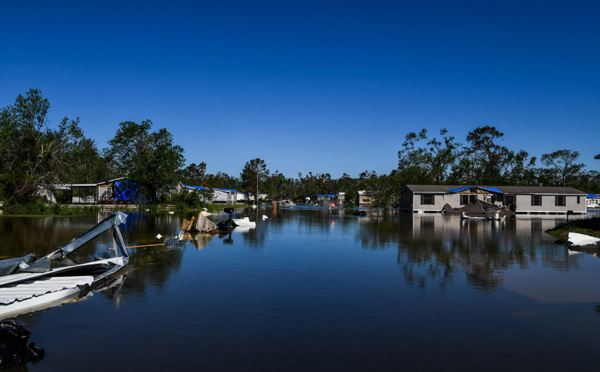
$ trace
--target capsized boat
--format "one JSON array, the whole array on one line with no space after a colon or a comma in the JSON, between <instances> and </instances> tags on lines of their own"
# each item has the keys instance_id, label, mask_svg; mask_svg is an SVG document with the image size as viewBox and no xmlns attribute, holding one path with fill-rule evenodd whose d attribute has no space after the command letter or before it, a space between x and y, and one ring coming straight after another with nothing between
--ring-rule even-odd
<instances>
[{"instance_id":1,"label":"capsized boat","mask_svg":"<svg viewBox=\"0 0 600 372\"><path fill-rule=\"evenodd\" d=\"M461 218L461 220L486 220L484 221L490 220L489 217L485 216L469 216L464 212L462 212L460 216Z\"/></svg>"},{"instance_id":2,"label":"capsized boat","mask_svg":"<svg viewBox=\"0 0 600 372\"><path fill-rule=\"evenodd\" d=\"M462 220L472 220L493 221L502 221L504 220L506 216L500 216L498 212L495 213L494 216L469 216L464 212L462 212L460 216Z\"/></svg>"},{"instance_id":3,"label":"capsized boat","mask_svg":"<svg viewBox=\"0 0 600 372\"><path fill-rule=\"evenodd\" d=\"M129 262L129 256L118 225L126 221L127 215L121 212L117 212L83 234L62 247L37 260L33 254L18 258L9 259L0 261L0 319L25 313L53 306L68 300L76 298L90 290L110 281ZM54 267L53 262L61 261L70 254L108 229L112 229L112 234L115 257L85 263Z\"/></svg>"},{"instance_id":4,"label":"capsized boat","mask_svg":"<svg viewBox=\"0 0 600 372\"><path fill-rule=\"evenodd\" d=\"M573 245L576 246L592 245L596 244L600 242L600 238L598 238L591 236L583 234L571 232L569 232L568 235L568 242Z\"/></svg>"}]
</instances>

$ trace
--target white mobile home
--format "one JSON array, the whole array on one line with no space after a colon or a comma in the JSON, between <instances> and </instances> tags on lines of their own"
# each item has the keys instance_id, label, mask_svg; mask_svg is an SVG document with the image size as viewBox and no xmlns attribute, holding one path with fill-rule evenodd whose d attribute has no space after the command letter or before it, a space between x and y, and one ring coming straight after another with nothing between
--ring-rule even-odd
<instances>
[{"instance_id":1,"label":"white mobile home","mask_svg":"<svg viewBox=\"0 0 600 372\"><path fill-rule=\"evenodd\" d=\"M460 208L476 199L482 200L503 207L508 207L513 204L517 214L583 214L587 213L586 202L586 194L576 189L569 187L504 186L457 186L435 185L406 185L401 192L400 208L407 211L422 213L433 212L440 212L447 203L453 208Z\"/></svg>"}]
</instances>

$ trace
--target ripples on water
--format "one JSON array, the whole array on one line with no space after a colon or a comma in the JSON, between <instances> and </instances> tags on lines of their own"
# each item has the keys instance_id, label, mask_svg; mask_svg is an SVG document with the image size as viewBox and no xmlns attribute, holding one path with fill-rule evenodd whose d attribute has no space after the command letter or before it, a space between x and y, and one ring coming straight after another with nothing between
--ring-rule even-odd
<instances>
[{"instance_id":1,"label":"ripples on water","mask_svg":"<svg viewBox=\"0 0 600 372\"><path fill-rule=\"evenodd\" d=\"M555 239L544 232L564 220L539 216L523 216L503 222L463 221L457 216L403 214L378 218L341 215L324 210L281 209L277 214L263 209L258 213L240 209L238 217L269 215L269 220L258 219L257 229L222 236L199 236L193 241L179 243L173 240L187 214L131 214L123 230L127 246L166 242L165 248L134 249L132 262L123 282L76 303L20 317L16 320L32 331L32 340L47 350L45 360L26 367L32 371L85 370L89 371L170 370L284 371L413 370L421 371L596 370L595 352L600 342L600 261L593 250L579 253L553 243ZM81 234L103 217L1 217L0 221L1 255L14 256L32 252L42 255ZM82 261L106 254L111 239L104 235L73 258ZM218 222L226 215L211 216Z\"/></svg>"}]
</instances>

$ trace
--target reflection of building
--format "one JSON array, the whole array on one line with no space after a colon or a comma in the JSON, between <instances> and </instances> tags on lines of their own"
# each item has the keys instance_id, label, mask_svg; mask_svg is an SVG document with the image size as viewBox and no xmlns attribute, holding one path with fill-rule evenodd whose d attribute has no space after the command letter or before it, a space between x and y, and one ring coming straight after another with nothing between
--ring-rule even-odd
<instances>
[{"instance_id":1,"label":"reflection of building","mask_svg":"<svg viewBox=\"0 0 600 372\"><path fill-rule=\"evenodd\" d=\"M426 212L440 212L446 203L455 208L459 208L477 199L485 201L506 208L513 206L518 214L567 214L571 213L586 214L586 194L576 189L569 187L544 187L522 186L472 186L418 185L406 185L401 191L401 197L400 208L408 211L421 213Z\"/></svg>"}]
</instances>

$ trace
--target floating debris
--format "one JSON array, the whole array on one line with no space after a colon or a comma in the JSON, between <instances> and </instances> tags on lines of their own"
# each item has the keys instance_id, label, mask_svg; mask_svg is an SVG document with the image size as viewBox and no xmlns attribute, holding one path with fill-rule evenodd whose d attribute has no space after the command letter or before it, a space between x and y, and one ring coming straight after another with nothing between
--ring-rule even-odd
<instances>
[{"instance_id":1,"label":"floating debris","mask_svg":"<svg viewBox=\"0 0 600 372\"><path fill-rule=\"evenodd\" d=\"M31 334L32 333L14 321L4 321L0 323L0 369L4 369L16 366L40 359L44 357L45 353L44 349L37 347L34 342L27 343Z\"/></svg>"}]
</instances>

